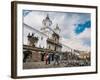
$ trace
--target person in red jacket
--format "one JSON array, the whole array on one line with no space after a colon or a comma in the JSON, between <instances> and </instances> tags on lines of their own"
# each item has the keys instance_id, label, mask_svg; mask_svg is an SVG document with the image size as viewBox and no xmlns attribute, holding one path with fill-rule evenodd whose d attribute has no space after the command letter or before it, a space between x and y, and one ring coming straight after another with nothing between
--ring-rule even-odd
<instances>
[{"instance_id":1,"label":"person in red jacket","mask_svg":"<svg viewBox=\"0 0 100 80\"><path fill-rule=\"evenodd\" d=\"M44 59L45 61L46 66L48 64L48 60L49 56L48 53L45 53Z\"/></svg>"}]
</instances>

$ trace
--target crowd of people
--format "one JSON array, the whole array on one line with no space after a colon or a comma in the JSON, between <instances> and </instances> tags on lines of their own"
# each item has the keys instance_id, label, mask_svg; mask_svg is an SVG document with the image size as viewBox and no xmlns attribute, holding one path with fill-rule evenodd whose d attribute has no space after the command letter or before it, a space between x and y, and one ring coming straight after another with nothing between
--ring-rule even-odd
<instances>
[{"instance_id":1,"label":"crowd of people","mask_svg":"<svg viewBox=\"0 0 100 80\"><path fill-rule=\"evenodd\" d=\"M54 65L59 65L60 63L60 55L56 53L52 56L50 55L52 54L46 53L45 52L44 59L46 66L47 64L51 64L51 62L52 60Z\"/></svg>"}]
</instances>

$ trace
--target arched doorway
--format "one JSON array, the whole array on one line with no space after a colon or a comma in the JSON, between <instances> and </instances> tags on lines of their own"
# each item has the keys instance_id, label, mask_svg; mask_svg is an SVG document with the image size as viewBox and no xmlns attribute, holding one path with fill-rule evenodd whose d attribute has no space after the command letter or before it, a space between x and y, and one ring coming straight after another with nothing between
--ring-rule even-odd
<instances>
[{"instance_id":1,"label":"arched doorway","mask_svg":"<svg viewBox=\"0 0 100 80\"><path fill-rule=\"evenodd\" d=\"M23 62L27 62L31 61L32 56L32 52L28 50L26 51L24 51L23 54Z\"/></svg>"}]
</instances>

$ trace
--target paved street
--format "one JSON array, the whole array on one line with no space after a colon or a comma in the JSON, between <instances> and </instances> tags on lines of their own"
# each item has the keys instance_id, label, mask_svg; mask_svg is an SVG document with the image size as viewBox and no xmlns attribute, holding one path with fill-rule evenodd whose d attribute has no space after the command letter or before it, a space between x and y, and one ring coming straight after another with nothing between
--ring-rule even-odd
<instances>
[{"instance_id":1,"label":"paved street","mask_svg":"<svg viewBox=\"0 0 100 80\"><path fill-rule=\"evenodd\" d=\"M54 61L53 61L49 64L45 64L45 62L43 61L39 62L28 62L24 63L24 69L28 69L41 68L48 68L61 67L65 67L63 66L65 65L60 63L59 65L55 64L54 66Z\"/></svg>"},{"instance_id":2,"label":"paved street","mask_svg":"<svg viewBox=\"0 0 100 80\"><path fill-rule=\"evenodd\" d=\"M52 68L63 67L67 67L80 66L89 66L91 64L86 64L81 61L78 61L72 60L70 61L60 61L60 64L59 65L55 64L54 66L54 61L50 61L52 62L49 64L45 64L45 62L44 61L38 62L27 62L23 64L23 68L26 69L30 69L43 68Z\"/></svg>"}]
</instances>

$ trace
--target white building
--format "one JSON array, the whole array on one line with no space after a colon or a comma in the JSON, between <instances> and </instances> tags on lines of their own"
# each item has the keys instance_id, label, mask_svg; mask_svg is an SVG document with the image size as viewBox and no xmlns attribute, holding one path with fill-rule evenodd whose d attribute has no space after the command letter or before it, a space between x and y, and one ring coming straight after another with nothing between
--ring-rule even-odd
<instances>
[{"instance_id":1,"label":"white building","mask_svg":"<svg viewBox=\"0 0 100 80\"><path fill-rule=\"evenodd\" d=\"M52 54L52 55L56 52L62 53L59 55L63 58L61 59L65 59L68 58L68 55L72 55L71 56L75 54L78 54L73 51L75 50L71 48L66 45L67 44L62 43L62 40L60 34L61 29L60 29L58 24L57 24L54 26L52 26L52 22L47 14L46 18L42 19L44 20L40 22L42 22L42 27L39 29L35 29L37 28L33 26L29 26L28 24L23 23L23 43L24 47L26 44L26 47L28 44L28 49L24 49L27 51L29 49L31 45L31 48L36 48L37 50L38 51L31 50L32 56L33 57L29 59L35 61L39 61L43 60L43 57L46 50L50 51L49 55L50 54ZM53 51L54 53L50 52ZM38 50L42 49L41 50L41 51ZM40 54L37 54L38 53Z\"/></svg>"},{"instance_id":2,"label":"white building","mask_svg":"<svg viewBox=\"0 0 100 80\"><path fill-rule=\"evenodd\" d=\"M35 45L36 47L48 49L57 51L61 51L62 46L60 42L60 38L59 34L60 36L60 31L61 31L57 23L56 26L55 26L52 28L51 29L52 23L52 22L49 17L49 16L48 14L44 20L43 18L42 25L43 27L39 30L36 29L24 23L23 24L23 36L24 34L23 39L24 40L23 43L25 45L29 45L30 43L30 41L28 41L28 34L32 35L33 33L34 35L34 37L38 37L38 40L36 44L35 42Z\"/></svg>"}]
</instances>

